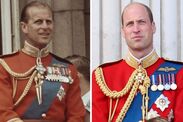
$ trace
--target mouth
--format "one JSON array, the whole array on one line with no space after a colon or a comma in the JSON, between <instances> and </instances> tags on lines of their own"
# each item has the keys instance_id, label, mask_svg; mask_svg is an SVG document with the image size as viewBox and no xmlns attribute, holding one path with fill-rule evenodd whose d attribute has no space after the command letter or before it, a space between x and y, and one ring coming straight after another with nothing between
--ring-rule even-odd
<instances>
[{"instance_id":1,"label":"mouth","mask_svg":"<svg viewBox=\"0 0 183 122\"><path fill-rule=\"evenodd\" d=\"M133 40L137 40L137 41L142 39L144 37L140 36L136 36L132 37Z\"/></svg>"},{"instance_id":2,"label":"mouth","mask_svg":"<svg viewBox=\"0 0 183 122\"><path fill-rule=\"evenodd\" d=\"M43 37L45 37L45 38L50 36L50 33L40 33L39 35Z\"/></svg>"}]
</instances>

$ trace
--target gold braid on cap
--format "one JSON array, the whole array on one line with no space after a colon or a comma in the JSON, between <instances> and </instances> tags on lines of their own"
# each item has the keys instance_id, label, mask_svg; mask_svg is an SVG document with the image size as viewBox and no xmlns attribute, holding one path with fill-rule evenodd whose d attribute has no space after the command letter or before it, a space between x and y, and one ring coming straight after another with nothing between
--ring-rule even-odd
<instances>
[{"instance_id":1,"label":"gold braid on cap","mask_svg":"<svg viewBox=\"0 0 183 122\"><path fill-rule=\"evenodd\" d=\"M28 72L22 73L17 73L11 70L11 69L6 62L2 59L0 59L0 63L5 70L13 77L13 99L16 93L17 84L17 80L14 79L22 79L27 78L27 79L30 77L27 77L31 75L30 79L29 80L26 85L24 90L19 98L15 103L14 106L17 106L22 100L26 95L28 92L30 88L33 81L33 79L36 75L37 74L37 70L35 70L36 66L34 66L27 71Z\"/></svg>"},{"instance_id":2,"label":"gold braid on cap","mask_svg":"<svg viewBox=\"0 0 183 122\"><path fill-rule=\"evenodd\" d=\"M118 99L121 97L122 97L128 93L130 90L130 93L125 103L118 116L116 120L116 122L121 122L124 118L136 94L138 89L139 89L142 95L143 95L142 106L142 116L143 122L144 122L147 115L148 105L148 98L149 100L148 93L148 88L150 85L150 80L145 69L140 65L139 65L137 69L132 73L125 87L120 91L119 92L115 91L111 91L107 85L104 78L102 70L102 68L97 68L95 72L96 80L97 83L104 94L110 98L110 110L108 122L111 122L114 114L116 110L116 107L118 103ZM114 109L112 113L112 99L116 99L117 97L117 101Z\"/></svg>"}]
</instances>

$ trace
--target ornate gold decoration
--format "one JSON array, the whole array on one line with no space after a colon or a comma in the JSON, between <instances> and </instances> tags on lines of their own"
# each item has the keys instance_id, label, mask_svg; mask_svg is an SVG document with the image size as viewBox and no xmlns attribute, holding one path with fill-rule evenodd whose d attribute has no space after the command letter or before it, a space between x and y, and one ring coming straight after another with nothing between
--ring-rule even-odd
<instances>
[{"instance_id":1,"label":"ornate gold decoration","mask_svg":"<svg viewBox=\"0 0 183 122\"><path fill-rule=\"evenodd\" d=\"M22 73L17 73L11 70L11 69L3 59L0 59L0 64L4 67L6 71L14 77L19 78L21 78L29 76L33 71L36 67L37 66L34 66L27 71L28 72Z\"/></svg>"},{"instance_id":2,"label":"ornate gold decoration","mask_svg":"<svg viewBox=\"0 0 183 122\"><path fill-rule=\"evenodd\" d=\"M165 72L174 71L177 70L173 67L163 67L165 68L162 67L157 70L159 71L164 71Z\"/></svg>"},{"instance_id":3,"label":"ornate gold decoration","mask_svg":"<svg viewBox=\"0 0 183 122\"><path fill-rule=\"evenodd\" d=\"M25 78L29 76L30 74L31 76L29 80L26 85L24 90L19 98L14 104L16 106L19 104L26 95L28 92L31 86L33 79L35 76L37 72L36 69L35 71L36 66L34 66L27 71L28 72L22 73L17 73L11 70L11 69L6 62L2 59L0 59L0 63L7 72L12 76L13 80L13 99L16 93L17 83L17 81L15 80Z\"/></svg>"},{"instance_id":4,"label":"ornate gold decoration","mask_svg":"<svg viewBox=\"0 0 183 122\"><path fill-rule=\"evenodd\" d=\"M142 60L141 60L140 64L141 64L143 68L146 68L150 66L155 63L158 59L159 57L155 51L153 49L153 51L150 55L146 57ZM138 69L139 62L133 57L131 56L133 55L128 54L126 58L125 59L126 63L132 67L136 69L137 67Z\"/></svg>"},{"instance_id":5,"label":"ornate gold decoration","mask_svg":"<svg viewBox=\"0 0 183 122\"><path fill-rule=\"evenodd\" d=\"M48 50L49 46L49 45L44 48L41 49L41 50L33 46L26 41L25 40L24 48L23 46L22 52L24 52L24 53L29 55L33 57L39 57L37 56L43 57L47 56L49 53L49 48Z\"/></svg>"},{"instance_id":6,"label":"ornate gold decoration","mask_svg":"<svg viewBox=\"0 0 183 122\"><path fill-rule=\"evenodd\" d=\"M134 98L135 95L135 93L136 95L138 88L143 96L142 103L142 118L144 122L147 115L148 107L148 99L149 101L148 92L148 88L150 85L150 80L145 69L140 65L139 65L137 69L132 73L129 79L129 80L124 88L120 91L119 92L115 91L111 91L108 87L105 81L103 74L102 68L100 68L100 67L96 69L95 74L97 83L102 91L106 96L110 97L110 107L109 118L108 120L109 122L112 121L113 116L116 110L117 104L118 104L118 100L119 98L124 96L125 95L130 91L130 93L125 103L118 116L116 120L116 122L121 122L125 116ZM112 99L117 99L116 104L112 113Z\"/></svg>"}]
</instances>

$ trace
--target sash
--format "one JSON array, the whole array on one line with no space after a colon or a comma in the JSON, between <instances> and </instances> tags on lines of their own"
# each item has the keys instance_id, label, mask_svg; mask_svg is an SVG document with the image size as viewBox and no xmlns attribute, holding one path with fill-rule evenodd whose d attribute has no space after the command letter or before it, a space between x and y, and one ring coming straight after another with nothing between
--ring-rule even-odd
<instances>
[{"instance_id":1,"label":"sash","mask_svg":"<svg viewBox=\"0 0 183 122\"><path fill-rule=\"evenodd\" d=\"M35 97L35 98L28 108L27 109L21 118L24 119L38 119L42 118L42 114L47 112L49 108L52 103L52 102L57 95L58 92L61 86L61 82L53 81L54 82L44 79L44 81L42 85L42 96L43 100L42 104L39 105L37 99L37 97ZM59 61L54 58L53 58L50 65L53 64L58 64L67 65L64 63Z\"/></svg>"},{"instance_id":2,"label":"sash","mask_svg":"<svg viewBox=\"0 0 183 122\"><path fill-rule=\"evenodd\" d=\"M125 117L123 121L121 122L139 122L142 118L142 113L141 109L142 103L142 96L140 92L138 92L133 101L128 111L127 112ZM157 70L159 69L166 68L170 67L176 69L170 72L176 74L183 66L183 65L174 63L175 62L165 61L165 62L161 64L159 68L157 68L157 69L151 76L152 79L152 75L164 74L168 74L168 72L167 71ZM158 91L160 90L153 91L149 88L148 92L149 96L150 99L149 100L148 110L149 109L151 108L153 104L156 100L162 93L164 91ZM152 83L152 80L151 81Z\"/></svg>"}]
</instances>

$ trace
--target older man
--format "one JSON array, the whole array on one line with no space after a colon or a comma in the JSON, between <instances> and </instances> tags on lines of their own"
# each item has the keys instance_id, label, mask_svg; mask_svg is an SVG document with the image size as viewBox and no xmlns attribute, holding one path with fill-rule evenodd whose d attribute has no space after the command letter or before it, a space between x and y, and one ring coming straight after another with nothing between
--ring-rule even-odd
<instances>
[{"instance_id":1,"label":"older man","mask_svg":"<svg viewBox=\"0 0 183 122\"><path fill-rule=\"evenodd\" d=\"M50 42L53 30L53 14L51 8L45 3L34 1L25 6L22 12L21 17L21 28L25 36L25 43L24 48L12 54L1 56L0 63L0 118L0 122L34 122L74 122L80 122L84 121L85 109L81 99L80 93L79 82L76 71L72 64L65 60L56 56L53 54L49 53L48 46L49 42Z\"/></svg>"}]
</instances>

